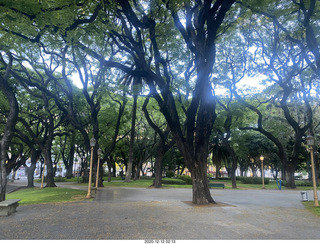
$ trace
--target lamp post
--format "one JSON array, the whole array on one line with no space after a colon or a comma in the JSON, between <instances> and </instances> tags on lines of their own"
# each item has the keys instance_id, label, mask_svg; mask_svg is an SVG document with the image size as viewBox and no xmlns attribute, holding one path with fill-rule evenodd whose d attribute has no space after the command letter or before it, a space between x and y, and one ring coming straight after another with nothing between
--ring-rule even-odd
<instances>
[{"instance_id":1,"label":"lamp post","mask_svg":"<svg viewBox=\"0 0 320 244\"><path fill-rule=\"evenodd\" d=\"M96 142L96 141L93 137L90 141L91 152L90 165L89 177L88 188L88 192L86 198L90 198L92 197L91 194L91 190L92 174L92 166L93 156L93 152Z\"/></svg>"},{"instance_id":2,"label":"lamp post","mask_svg":"<svg viewBox=\"0 0 320 244\"><path fill-rule=\"evenodd\" d=\"M99 173L100 158L101 152L102 154L102 150L100 147L97 151L98 157L97 169L96 178L96 190L98 187Z\"/></svg>"},{"instance_id":3,"label":"lamp post","mask_svg":"<svg viewBox=\"0 0 320 244\"><path fill-rule=\"evenodd\" d=\"M264 156L262 155L260 156L261 164L261 169L262 183L262 189L265 189L264 182L264 165L263 167Z\"/></svg>"},{"instance_id":4,"label":"lamp post","mask_svg":"<svg viewBox=\"0 0 320 244\"><path fill-rule=\"evenodd\" d=\"M311 159L312 171L313 190L314 194L314 206L319 206L318 200L317 189L316 182L315 169L314 158L313 151L313 147L315 143L314 138L314 137L310 135L306 137L307 142L308 146L309 146Z\"/></svg>"}]
</instances>

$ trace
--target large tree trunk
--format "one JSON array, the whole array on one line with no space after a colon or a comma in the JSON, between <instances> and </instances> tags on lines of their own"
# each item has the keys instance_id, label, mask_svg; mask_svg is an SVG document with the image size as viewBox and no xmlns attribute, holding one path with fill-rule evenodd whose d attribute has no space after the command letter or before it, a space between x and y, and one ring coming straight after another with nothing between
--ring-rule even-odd
<instances>
[{"instance_id":1,"label":"large tree trunk","mask_svg":"<svg viewBox=\"0 0 320 244\"><path fill-rule=\"evenodd\" d=\"M31 155L31 162L30 160L31 165L26 167L27 177L27 182L28 180L27 187L29 188L34 187L34 172L36 168L36 164L41 154L41 151L34 148L32 148Z\"/></svg>"},{"instance_id":2,"label":"large tree trunk","mask_svg":"<svg viewBox=\"0 0 320 244\"><path fill-rule=\"evenodd\" d=\"M5 196L7 181L7 175L5 165L4 155L2 153L1 157L0 168L0 198L0 202L5 200Z\"/></svg>"},{"instance_id":3,"label":"large tree trunk","mask_svg":"<svg viewBox=\"0 0 320 244\"><path fill-rule=\"evenodd\" d=\"M135 173L134 180L136 180L140 178L140 173L142 168L143 160L141 157L139 161L137 164L136 168L137 168Z\"/></svg>"},{"instance_id":4,"label":"large tree trunk","mask_svg":"<svg viewBox=\"0 0 320 244\"><path fill-rule=\"evenodd\" d=\"M288 164L286 167L285 173L286 171L286 187L293 189L297 188L296 187L295 183L295 179L294 175L296 167L295 166L295 165Z\"/></svg>"},{"instance_id":5,"label":"large tree trunk","mask_svg":"<svg viewBox=\"0 0 320 244\"><path fill-rule=\"evenodd\" d=\"M229 143L227 141L227 148L229 153L231 157L232 162L230 175L232 182L232 188L235 189L237 188L236 179L236 174L235 174L237 167L237 157L235 152Z\"/></svg>"},{"instance_id":6,"label":"large tree trunk","mask_svg":"<svg viewBox=\"0 0 320 244\"><path fill-rule=\"evenodd\" d=\"M36 164L32 163L31 164L28 168L28 166L26 167L27 179L27 187L30 188L34 187L34 172L36 168Z\"/></svg>"},{"instance_id":7,"label":"large tree trunk","mask_svg":"<svg viewBox=\"0 0 320 244\"><path fill-rule=\"evenodd\" d=\"M155 161L155 172L154 187L157 188L161 188L162 186L162 176L163 164L163 160L165 152L165 148L161 142L160 141L157 147L157 155Z\"/></svg>"},{"instance_id":8,"label":"large tree trunk","mask_svg":"<svg viewBox=\"0 0 320 244\"><path fill-rule=\"evenodd\" d=\"M209 187L208 184L207 171L206 164L200 163L199 163L190 169L192 180L192 186L193 198L192 203L202 205L206 204L215 203L210 193Z\"/></svg>"},{"instance_id":9,"label":"large tree trunk","mask_svg":"<svg viewBox=\"0 0 320 244\"><path fill-rule=\"evenodd\" d=\"M135 131L136 116L137 104L137 100L138 96L135 91L134 94L134 99L132 111L132 116L131 129L130 140L129 155L128 164L126 174L125 182L129 182L130 181L132 176L133 162L134 143Z\"/></svg>"},{"instance_id":10,"label":"large tree trunk","mask_svg":"<svg viewBox=\"0 0 320 244\"><path fill-rule=\"evenodd\" d=\"M106 181L111 182L112 172L111 174L112 166L112 158L111 155L108 159L107 157L107 161L108 173L108 180Z\"/></svg>"},{"instance_id":11,"label":"large tree trunk","mask_svg":"<svg viewBox=\"0 0 320 244\"><path fill-rule=\"evenodd\" d=\"M220 168L221 170L221 160L220 158L217 162L216 160L216 172L215 177L217 180L220 176L221 178Z\"/></svg>"},{"instance_id":12,"label":"large tree trunk","mask_svg":"<svg viewBox=\"0 0 320 244\"><path fill-rule=\"evenodd\" d=\"M72 178L73 174L74 155L75 153L75 135L73 132L70 146L69 158L68 163L66 166L66 178L68 179Z\"/></svg>"},{"instance_id":13,"label":"large tree trunk","mask_svg":"<svg viewBox=\"0 0 320 244\"><path fill-rule=\"evenodd\" d=\"M34 149L33 148L30 162L28 159L27 161L25 165L26 165L27 183L27 187L30 188L34 187L34 172L36 168L37 156L37 151Z\"/></svg>"},{"instance_id":14,"label":"large tree trunk","mask_svg":"<svg viewBox=\"0 0 320 244\"><path fill-rule=\"evenodd\" d=\"M68 166L66 166L66 177L67 179L71 179L73 175L73 162L72 164L68 164Z\"/></svg>"},{"instance_id":15,"label":"large tree trunk","mask_svg":"<svg viewBox=\"0 0 320 244\"><path fill-rule=\"evenodd\" d=\"M108 182L111 182L112 172L111 173L112 167L111 162L109 162L107 163L108 169Z\"/></svg>"},{"instance_id":16,"label":"large tree trunk","mask_svg":"<svg viewBox=\"0 0 320 244\"><path fill-rule=\"evenodd\" d=\"M53 165L51 157L51 150L49 149L45 149L44 151L43 149L45 165L47 170L46 181L46 187L56 187L55 183L54 182L54 172Z\"/></svg>"},{"instance_id":17,"label":"large tree trunk","mask_svg":"<svg viewBox=\"0 0 320 244\"><path fill-rule=\"evenodd\" d=\"M2 137L0 143L0 202L5 200L5 196L7 181L7 175L6 162L8 159L7 151L8 151L12 138L13 138L15 126L18 118L19 107L14 93L8 82L9 77L9 73L12 65L12 58L9 54L9 63L6 68L4 75L0 74L0 89L6 97L10 107L9 113L6 119L5 130L1 133Z\"/></svg>"}]
</instances>

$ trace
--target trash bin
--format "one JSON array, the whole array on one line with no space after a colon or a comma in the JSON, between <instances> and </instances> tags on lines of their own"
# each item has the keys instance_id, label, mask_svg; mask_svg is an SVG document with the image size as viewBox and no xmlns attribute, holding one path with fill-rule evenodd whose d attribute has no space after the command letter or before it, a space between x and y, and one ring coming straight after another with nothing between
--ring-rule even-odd
<instances>
[{"instance_id":1,"label":"trash bin","mask_svg":"<svg viewBox=\"0 0 320 244\"><path fill-rule=\"evenodd\" d=\"M301 193L302 201L308 201L309 200L308 197L308 192L306 191L302 191Z\"/></svg>"}]
</instances>

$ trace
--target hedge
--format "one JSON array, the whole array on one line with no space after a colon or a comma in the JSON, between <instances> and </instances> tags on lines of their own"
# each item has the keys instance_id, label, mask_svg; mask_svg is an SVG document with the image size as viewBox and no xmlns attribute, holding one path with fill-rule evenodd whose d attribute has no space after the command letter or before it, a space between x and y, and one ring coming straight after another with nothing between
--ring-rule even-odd
<instances>
[{"instance_id":1,"label":"hedge","mask_svg":"<svg viewBox=\"0 0 320 244\"><path fill-rule=\"evenodd\" d=\"M185 185L186 183L186 182L180 179L168 178L162 178L162 184L166 184L181 185Z\"/></svg>"},{"instance_id":2,"label":"hedge","mask_svg":"<svg viewBox=\"0 0 320 244\"><path fill-rule=\"evenodd\" d=\"M178 175L177 178L184 181L186 183L184 184L191 185L192 185L192 178L190 176L184 175Z\"/></svg>"},{"instance_id":3,"label":"hedge","mask_svg":"<svg viewBox=\"0 0 320 244\"><path fill-rule=\"evenodd\" d=\"M262 184L262 178L260 177L237 177L238 181L239 179L241 183L246 184ZM264 178L264 184L269 184L269 178Z\"/></svg>"}]
</instances>

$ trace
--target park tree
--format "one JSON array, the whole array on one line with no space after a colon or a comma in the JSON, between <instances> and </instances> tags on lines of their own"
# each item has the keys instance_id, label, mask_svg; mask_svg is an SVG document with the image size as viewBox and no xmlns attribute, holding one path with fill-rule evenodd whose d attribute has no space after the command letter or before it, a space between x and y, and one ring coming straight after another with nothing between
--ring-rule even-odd
<instances>
[{"instance_id":1,"label":"park tree","mask_svg":"<svg viewBox=\"0 0 320 244\"><path fill-rule=\"evenodd\" d=\"M20 113L17 124L15 128L15 137L22 142L25 146L25 156L31 159L29 160L27 159L28 164L25 164L27 176L27 187L34 187L34 172L36 168L36 165L41 155L41 150L39 146L35 142L35 140L41 140L43 137L44 128L41 124L41 121L36 112L43 109L36 99L34 100L30 94L20 85L19 90L18 98L20 106Z\"/></svg>"},{"instance_id":2,"label":"park tree","mask_svg":"<svg viewBox=\"0 0 320 244\"><path fill-rule=\"evenodd\" d=\"M286 36L279 28L276 24L269 25L265 25L265 20L259 29L253 28L251 40L256 48L255 55L261 57L256 63L261 72L265 73L268 80L275 83L274 87L271 94L273 103L281 109L288 124L293 130L294 146L291 152L287 152L284 145L279 141L281 140L274 138L279 136L271 135L260 129L260 132L264 133L267 137L275 142L279 149L279 156L282 160L286 173L287 186L294 188L294 173L296 169L303 139L307 131L312 129L312 109L309 102L311 96L312 84L309 80L309 65L305 62L301 53L289 42L285 42ZM253 107L247 106L253 111ZM266 96L265 103L269 98Z\"/></svg>"},{"instance_id":3,"label":"park tree","mask_svg":"<svg viewBox=\"0 0 320 244\"><path fill-rule=\"evenodd\" d=\"M7 180L7 174L6 163L8 160L8 150L11 142L14 135L14 129L17 122L19 110L18 103L15 95L14 88L13 78L10 74L11 69L13 64L13 60L12 56L8 51L6 55L1 51L0 55L1 60L0 73L0 89L2 97L4 96L7 100L8 113L4 114L1 114L1 120L3 120L5 125L4 128L3 133L1 133L0 150L0 201L5 201L5 196Z\"/></svg>"},{"instance_id":4,"label":"park tree","mask_svg":"<svg viewBox=\"0 0 320 244\"><path fill-rule=\"evenodd\" d=\"M207 182L207 167L208 145L212 127L215 117L215 102L209 78L215 59L215 41L220 32L220 28L224 23L226 16L234 1L210 1L200 2L191 5L187 2L179 4L170 0L163 5L156 1L147 6L144 12L142 4L131 5L129 1L119 1L116 14L121 24L121 31L114 30L111 34L118 44L118 48L128 51L134 61L134 70L127 67L122 67L133 74L142 76L148 85L151 93L158 103L161 111L166 119L179 149L192 176L193 184L193 203L198 204L205 204L214 202L210 194ZM156 16L162 17L162 21L166 18L170 23L174 23L192 56L196 73L192 99L186 113L186 131L181 128L182 123L177 111L174 95L171 89L174 80L170 73L171 65L168 52L164 49L167 45L161 45L164 40L158 33L161 29L161 19L156 18ZM149 39L150 53L146 52L144 40L146 35ZM186 25L182 24L181 15L185 17Z\"/></svg>"},{"instance_id":5,"label":"park tree","mask_svg":"<svg viewBox=\"0 0 320 244\"><path fill-rule=\"evenodd\" d=\"M270 52L269 66L273 72L279 84L288 98L293 89L301 89L302 94L301 98L306 102L306 106L308 121L305 121L305 126L300 126L295 117L290 114L290 109L287 108L287 99L282 99L280 104L290 125L294 128L295 134L295 145L292 159L289 160L285 167L288 169L289 187L295 187L293 179L293 173L295 169L301 146L302 138L303 134L308 130L308 134L314 135L314 129L312 121L312 110L308 101L311 100L310 92L312 88L318 86L320 58L320 53L319 38L316 34L318 31L319 26L318 22L319 18L319 2L315 0L308 1L304 0L283 2L274 9L273 1L266 1L263 4L248 0L241 3L256 14L265 17L265 20L271 22L273 27L273 33L271 37L274 43ZM289 66L295 66L299 69L295 71L288 69L285 73L280 72L279 60L289 68ZM293 77L300 77L300 84L299 88L293 81ZM290 55L293 65L288 64L283 56L287 54L288 59ZM280 40L286 47L279 45ZM302 65L302 59L307 63Z\"/></svg>"},{"instance_id":6,"label":"park tree","mask_svg":"<svg viewBox=\"0 0 320 244\"><path fill-rule=\"evenodd\" d=\"M208 142L210 137L212 125L215 118L215 102L209 78L215 59L215 40L228 27L228 23L233 22L237 13L231 10L232 14L228 14L231 7L235 1L230 0L224 1L207 1L194 3L170 1L164 2L157 1L146 3L139 2L135 4L128 1L121 1L113 5L103 5L100 1L86 6L91 14L89 18L81 18L84 16L69 16L68 22L63 23L59 31L64 33L68 31L78 30L80 25L88 24L99 26L99 34L102 30L110 36L113 44L113 53L121 53L123 57L130 57L125 59L102 53L96 51L83 40L71 39L72 43L98 60L104 66L117 68L139 79L144 79L157 102L168 123L187 166L192 174L193 182L193 202L199 204L214 202L208 189L206 173L208 149ZM166 35L159 35L169 30L164 24L178 30L179 36L175 42L182 41L190 54L191 60L184 69L194 70L194 84L192 84L192 99L186 111L186 118L183 123L178 115L173 92L171 88L174 83L172 64L169 49L177 46L165 42ZM99 22L107 17L108 21L104 22ZM59 28L55 24L53 31ZM92 35L97 28L90 31ZM126 66L126 61L132 64ZM100 15L101 19L96 17ZM182 22L186 23L185 27ZM70 6L66 5L66 9Z\"/></svg>"},{"instance_id":7,"label":"park tree","mask_svg":"<svg viewBox=\"0 0 320 244\"><path fill-rule=\"evenodd\" d=\"M170 127L165 123L160 123L163 121L163 117L161 121L161 117L157 116L152 116L148 111L148 106L150 98L149 95L145 100L144 104L142 109L146 118L147 121L150 126L156 133L160 138L159 138L156 146L155 167L155 177L154 184L153 184L155 188L160 188L162 185L163 163L165 153L171 148L174 143L174 141L168 142L168 139L170 131ZM159 113L157 109L156 111Z\"/></svg>"},{"instance_id":8,"label":"park tree","mask_svg":"<svg viewBox=\"0 0 320 244\"><path fill-rule=\"evenodd\" d=\"M132 82L132 91L133 101L132 110L131 125L130 140L129 153L128 164L126 174L125 182L129 182L131 180L133 167L134 154L135 134L136 125L137 109L137 102L139 93L141 89L142 84L142 79L138 77L130 77L127 82L128 82L127 85Z\"/></svg>"},{"instance_id":9,"label":"park tree","mask_svg":"<svg viewBox=\"0 0 320 244\"><path fill-rule=\"evenodd\" d=\"M72 173L73 167L75 154L76 142L76 132L70 128L69 133L65 134L67 135L62 135L57 141L59 146L61 157L65 166L66 170L66 178L69 179L73 176L73 171Z\"/></svg>"},{"instance_id":10,"label":"park tree","mask_svg":"<svg viewBox=\"0 0 320 244\"><path fill-rule=\"evenodd\" d=\"M101 167L106 161L108 168L108 182L112 181L111 180L111 169L114 168L115 170L115 165L112 159L112 154L116 147L116 144L124 138L131 131L123 129L124 121L126 120L125 116L126 112L126 107L128 100L127 96L125 91L119 94L116 92L112 93L111 90L103 100L102 105L101 112L99 116L100 123L107 124L100 130L101 140L101 148L103 148L103 156L101 160Z\"/></svg>"},{"instance_id":11,"label":"park tree","mask_svg":"<svg viewBox=\"0 0 320 244\"><path fill-rule=\"evenodd\" d=\"M84 52L88 53L105 67L119 68L139 80L143 79L147 84L153 97L158 102L160 110L165 117L179 149L192 175L193 183L193 202L197 204L204 204L214 202L208 189L206 172L209 140L213 123L216 117L215 112L215 98L212 92L210 77L215 60L216 51L215 47L217 37L224 32L237 16L236 9L230 10L235 0L195 2L195 3L172 1L161 2L155 1L148 3L139 2L135 4L125 0L113 5L106 5L102 2L78 3L74 4L58 2L54 5L46 3L32 4L24 4L24 10L8 4L6 11L13 15L7 17L2 31L8 34L13 34L32 43L40 44L45 48L44 41L54 41L58 33L60 38L54 45L60 45L61 39L70 43L75 49L80 48L83 52L77 51L76 58L83 57ZM183 68L188 72L194 70L190 87L190 101L186 109L186 114L184 118L178 116L174 93L175 81L173 74L178 72L173 69L172 52L177 46L166 41L166 35L160 35L167 32L172 28L179 36L174 43L182 43L189 54L190 60ZM123 57L130 57L125 61L132 63L128 65L112 55L98 51L93 48L98 46L98 40L111 40L103 37L103 33L108 33L114 46L113 54L121 52ZM12 18L22 16L26 21L19 27L14 26ZM87 38L88 33L97 37L92 45L92 38ZM69 11L79 8L83 8L82 15L77 11ZM81 35L84 30L88 30L87 34ZM45 14L41 9L48 9ZM22 33L25 29L28 33ZM86 73L83 76L86 81ZM84 64L80 67L85 69ZM64 17L58 19L59 15ZM103 22L107 17L108 21ZM69 112L69 117L73 117Z\"/></svg>"},{"instance_id":12,"label":"park tree","mask_svg":"<svg viewBox=\"0 0 320 244\"><path fill-rule=\"evenodd\" d=\"M157 101L155 108L167 122L163 126L155 123L147 105L143 107L148 124L157 132L159 155L162 155L170 134L192 175L193 185L193 202L197 204L213 203L207 183L207 161L211 137L217 136L212 129L218 115L221 125L220 143L224 143L233 159L235 167L239 155L231 134L235 131L235 122L239 117L233 110L234 97L246 108L243 113L255 119L255 123L243 120L243 127L258 131L274 142L278 149L278 154L291 176L289 181L292 186L292 176L303 138L308 130L314 135L316 128L313 124L313 104L308 105L313 98L312 93L319 88L317 84L319 76L319 49L317 31L319 1L291 0L274 6L275 1L245 0L241 1L227 0L180 1L170 0L138 1L120 0L112 3L104 1L26 1L19 0L0 2L2 26L0 26L1 42L11 50L17 66L10 65L10 55L3 58L1 73L7 80L13 92L14 83L8 80L13 77L30 89L38 90L51 106L55 105L61 112L61 117L81 133L84 139L81 148L90 149L89 140L91 136L99 140L96 148L103 147L103 161L112 162L112 152L120 138L126 138L127 130L122 127L126 93L122 98L118 90L126 90L119 83L132 84L133 101L138 101L138 95L148 95L147 101ZM295 143L291 154L286 151L286 145L276 137L270 121L263 109L267 104L281 110L281 115L290 126ZM249 76L258 76L262 73L270 80L264 84L268 89L256 96L247 96L239 84ZM113 96L117 115L112 123L104 121L101 111L104 97L118 92L119 97ZM118 155L126 151L125 158L128 171L134 158L133 150L117 150ZM132 140L136 137L135 108L134 103L130 129ZM230 96L217 99L218 90L222 86ZM115 130L110 137L106 135L108 125ZM306 111L305 121L299 116ZM79 88L73 84L77 79ZM107 143L100 142L107 137ZM294 104L295 100L304 102ZM87 153L81 153L84 159ZM134 142L129 148L134 149Z\"/></svg>"},{"instance_id":13,"label":"park tree","mask_svg":"<svg viewBox=\"0 0 320 244\"><path fill-rule=\"evenodd\" d=\"M33 142L41 149L47 169L46 183L48 187L55 187L54 178L54 173L52 157L52 144L56 135L56 131L64 120L64 117L61 110L58 109L53 98L47 91L51 89L53 90L50 84L48 77L45 73L40 71L36 68L37 62L33 56L27 56L28 51L33 51L28 49L23 57L20 52L14 56L15 68L11 70L11 74L30 95L37 103L37 107L34 111L34 115L40 121L39 125L43 128L41 132L41 138L34 136L29 125L22 119L18 121L25 123L25 127L30 129L29 131L33 138ZM32 69L27 68L23 62L30 64Z\"/></svg>"}]
</instances>

